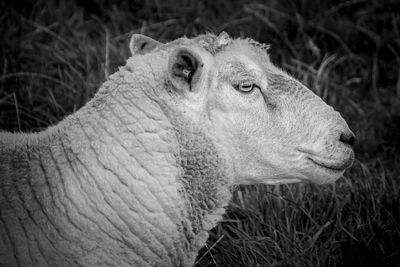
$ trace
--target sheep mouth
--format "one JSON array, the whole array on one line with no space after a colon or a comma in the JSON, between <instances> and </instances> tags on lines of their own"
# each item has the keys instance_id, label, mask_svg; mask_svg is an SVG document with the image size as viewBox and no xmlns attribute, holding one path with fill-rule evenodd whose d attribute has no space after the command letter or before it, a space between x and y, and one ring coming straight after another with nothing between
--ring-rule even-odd
<instances>
[{"instance_id":1,"label":"sheep mouth","mask_svg":"<svg viewBox=\"0 0 400 267\"><path fill-rule=\"evenodd\" d=\"M338 172L343 171L352 166L354 159L354 152L342 154L343 158L335 158L337 159L328 158L317 155L317 153L303 149L297 149L301 152L307 154L306 158L311 162L319 167Z\"/></svg>"},{"instance_id":2,"label":"sheep mouth","mask_svg":"<svg viewBox=\"0 0 400 267\"><path fill-rule=\"evenodd\" d=\"M308 156L307 158L312 162L320 167L331 170L332 171L343 171L350 167L352 164L352 159L350 159L342 161L334 161L326 159L324 159L316 157L312 157Z\"/></svg>"}]
</instances>

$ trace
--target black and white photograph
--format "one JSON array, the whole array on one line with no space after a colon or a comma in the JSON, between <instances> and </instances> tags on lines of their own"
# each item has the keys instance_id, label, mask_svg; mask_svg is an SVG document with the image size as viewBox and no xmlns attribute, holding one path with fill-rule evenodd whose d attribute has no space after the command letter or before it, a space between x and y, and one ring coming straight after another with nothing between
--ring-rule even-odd
<instances>
[{"instance_id":1,"label":"black and white photograph","mask_svg":"<svg viewBox=\"0 0 400 267\"><path fill-rule=\"evenodd\" d=\"M153 266L236 267L400 267L400 0L394 0L104 0L1 0L0 5L0 267L92 267Z\"/></svg>"}]
</instances>

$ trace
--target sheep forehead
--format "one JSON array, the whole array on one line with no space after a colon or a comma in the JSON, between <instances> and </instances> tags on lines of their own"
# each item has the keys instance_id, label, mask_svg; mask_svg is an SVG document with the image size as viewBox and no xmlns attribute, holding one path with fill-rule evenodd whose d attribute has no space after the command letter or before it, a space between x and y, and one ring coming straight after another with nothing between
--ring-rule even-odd
<instances>
[{"instance_id":1,"label":"sheep forehead","mask_svg":"<svg viewBox=\"0 0 400 267\"><path fill-rule=\"evenodd\" d=\"M270 45L262 44L250 38L242 39L232 39L227 33L223 32L217 36L213 34L208 34L202 35L194 39L197 44L213 55L223 51L229 50L235 53L247 55L251 57L259 58L260 56L264 57L268 57L266 52L269 48Z\"/></svg>"},{"instance_id":2,"label":"sheep forehead","mask_svg":"<svg viewBox=\"0 0 400 267\"><path fill-rule=\"evenodd\" d=\"M260 56L268 58L266 51L269 49L269 45L263 44L256 41L250 38L242 39L232 39L225 31L217 35L210 33L200 35L192 39L185 38L180 38L174 41L170 42L168 46L177 46L182 45L186 46L195 45L199 46L204 49L208 52L214 55L226 50L230 50L237 53L244 54L248 55L252 57L260 57Z\"/></svg>"}]
</instances>

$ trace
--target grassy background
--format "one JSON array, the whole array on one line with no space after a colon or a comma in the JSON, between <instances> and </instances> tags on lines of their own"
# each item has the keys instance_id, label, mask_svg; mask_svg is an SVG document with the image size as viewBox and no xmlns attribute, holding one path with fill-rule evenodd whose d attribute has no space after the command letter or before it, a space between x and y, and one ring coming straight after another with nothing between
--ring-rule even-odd
<instances>
[{"instance_id":1,"label":"grassy background","mask_svg":"<svg viewBox=\"0 0 400 267\"><path fill-rule=\"evenodd\" d=\"M168 41L184 35L191 37L201 33L226 31L233 37L251 37L259 41L271 44L270 54L274 63L290 72L343 114L357 136L356 151L357 159L352 169L335 185L248 186L237 189L224 221L212 231L206 247L199 253L198 266L382 266L400 266L400 38L400 1L381 1L375 0L319 1L311 0L291 1L287 0L253 1L194 0L104 1L14 1L0 1L0 128L12 131L37 131L57 122L83 105L96 91L109 74L114 72L129 56L127 45L131 33L142 33L162 41Z\"/></svg>"}]
</instances>

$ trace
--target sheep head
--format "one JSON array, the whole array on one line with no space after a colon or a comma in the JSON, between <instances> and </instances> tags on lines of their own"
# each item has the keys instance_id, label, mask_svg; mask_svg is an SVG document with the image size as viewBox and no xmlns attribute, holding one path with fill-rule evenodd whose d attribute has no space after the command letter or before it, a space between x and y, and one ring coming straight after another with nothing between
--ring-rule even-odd
<instances>
[{"instance_id":1,"label":"sheep head","mask_svg":"<svg viewBox=\"0 0 400 267\"><path fill-rule=\"evenodd\" d=\"M182 38L170 43L164 44L142 35L133 35L130 47L134 57L147 55L145 61L153 73L161 82L154 91L167 110L176 110L205 133L215 145L219 157L223 159L225 171L232 180L232 184L243 184L258 183L273 184L309 181L320 183L333 182L342 176L345 170L351 166L354 159L353 145L354 135L340 114L297 80L278 68L270 61L267 51L268 47L250 39L231 39L225 32L218 36L208 34L192 39Z\"/></svg>"}]
</instances>

